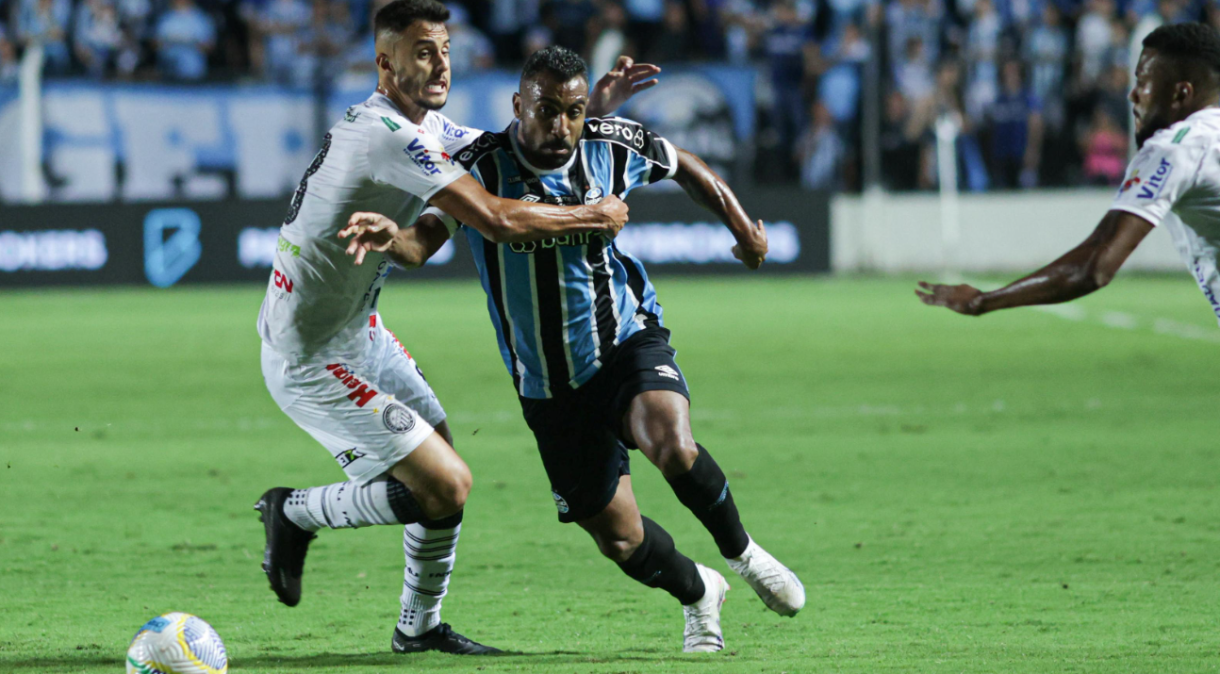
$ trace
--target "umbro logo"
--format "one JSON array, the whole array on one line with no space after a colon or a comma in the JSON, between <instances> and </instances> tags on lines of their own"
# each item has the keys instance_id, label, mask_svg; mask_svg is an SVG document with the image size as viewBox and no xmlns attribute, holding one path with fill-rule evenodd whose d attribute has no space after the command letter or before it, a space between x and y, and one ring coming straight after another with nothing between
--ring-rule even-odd
<instances>
[{"instance_id":1,"label":"umbro logo","mask_svg":"<svg viewBox=\"0 0 1220 674\"><path fill-rule=\"evenodd\" d=\"M664 377L670 378L676 381L681 381L681 374L673 368L667 365L660 365L655 367L655 368L660 375Z\"/></svg>"}]
</instances>

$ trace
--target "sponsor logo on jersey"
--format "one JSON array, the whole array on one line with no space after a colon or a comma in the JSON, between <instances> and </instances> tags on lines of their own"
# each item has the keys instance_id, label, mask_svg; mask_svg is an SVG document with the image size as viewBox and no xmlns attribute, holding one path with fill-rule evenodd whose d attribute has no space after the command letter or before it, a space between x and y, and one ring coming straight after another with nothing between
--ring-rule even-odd
<instances>
[{"instance_id":1,"label":"sponsor logo on jersey","mask_svg":"<svg viewBox=\"0 0 1220 674\"><path fill-rule=\"evenodd\" d=\"M558 237L553 237L539 241L521 242L513 242L508 244L511 252L521 254L532 254L540 250L549 250L559 246L580 246L589 244L593 236L598 235L593 232L581 232Z\"/></svg>"},{"instance_id":2,"label":"sponsor logo on jersey","mask_svg":"<svg viewBox=\"0 0 1220 674\"><path fill-rule=\"evenodd\" d=\"M273 270L274 286L283 290L288 294L293 293L294 283L289 277L278 270Z\"/></svg>"},{"instance_id":3,"label":"sponsor logo on jersey","mask_svg":"<svg viewBox=\"0 0 1220 674\"><path fill-rule=\"evenodd\" d=\"M617 136L630 143L638 149L643 149L645 137L643 127L636 127L633 129L630 125L615 123L608 121L602 121L596 128L597 131L606 136L613 137Z\"/></svg>"},{"instance_id":4,"label":"sponsor logo on jersey","mask_svg":"<svg viewBox=\"0 0 1220 674\"><path fill-rule=\"evenodd\" d=\"M458 139L464 138L470 131L457 125L453 124L446 120L442 120L443 129L442 130L442 135L449 138Z\"/></svg>"},{"instance_id":5,"label":"sponsor logo on jersey","mask_svg":"<svg viewBox=\"0 0 1220 674\"><path fill-rule=\"evenodd\" d=\"M1162 158L1154 174L1147 179L1141 187L1137 194L1137 198L1142 199L1153 199L1159 196L1173 169L1172 165L1167 159Z\"/></svg>"},{"instance_id":6,"label":"sponsor logo on jersey","mask_svg":"<svg viewBox=\"0 0 1220 674\"><path fill-rule=\"evenodd\" d=\"M667 365L660 365L655 367L656 370L661 376L672 379L676 381L680 381L682 376L673 368Z\"/></svg>"},{"instance_id":7,"label":"sponsor logo on jersey","mask_svg":"<svg viewBox=\"0 0 1220 674\"><path fill-rule=\"evenodd\" d=\"M349 123L355 122L358 119L359 115L354 106L347 108L344 116L344 120Z\"/></svg>"},{"instance_id":8,"label":"sponsor logo on jersey","mask_svg":"<svg viewBox=\"0 0 1220 674\"><path fill-rule=\"evenodd\" d=\"M1178 131L1178 132L1172 140L1172 144L1178 144L1187 136L1190 131L1190 127L1185 127Z\"/></svg>"},{"instance_id":9,"label":"sponsor logo on jersey","mask_svg":"<svg viewBox=\"0 0 1220 674\"><path fill-rule=\"evenodd\" d=\"M1119 193L1121 194L1126 192L1133 187L1138 185L1142 182L1139 176L1139 171L1137 168L1132 174L1130 178L1125 181L1120 188Z\"/></svg>"},{"instance_id":10,"label":"sponsor logo on jersey","mask_svg":"<svg viewBox=\"0 0 1220 674\"><path fill-rule=\"evenodd\" d=\"M412 430L415 426L415 416L409 409L402 405L397 403L391 403L385 409L382 414L383 422L390 431L396 433L406 433Z\"/></svg>"},{"instance_id":11,"label":"sponsor logo on jersey","mask_svg":"<svg viewBox=\"0 0 1220 674\"><path fill-rule=\"evenodd\" d=\"M325 367L349 389L353 389L351 393L347 396L349 400L354 401L358 407L363 407L379 393L375 390L370 388L353 374L342 364L330 364Z\"/></svg>"},{"instance_id":12,"label":"sponsor logo on jersey","mask_svg":"<svg viewBox=\"0 0 1220 674\"><path fill-rule=\"evenodd\" d=\"M552 494L555 505L559 513L568 513L570 509L569 505L561 495L552 490Z\"/></svg>"},{"instance_id":13,"label":"sponsor logo on jersey","mask_svg":"<svg viewBox=\"0 0 1220 674\"><path fill-rule=\"evenodd\" d=\"M341 468L345 469L347 467L355 461L366 456L366 453L353 447L352 449L346 450L335 456L335 458Z\"/></svg>"},{"instance_id":14,"label":"sponsor logo on jersey","mask_svg":"<svg viewBox=\"0 0 1220 674\"><path fill-rule=\"evenodd\" d=\"M281 236L279 236L277 244L277 250L281 252L288 252L294 257L300 257L300 246L291 243Z\"/></svg>"},{"instance_id":15,"label":"sponsor logo on jersey","mask_svg":"<svg viewBox=\"0 0 1220 674\"><path fill-rule=\"evenodd\" d=\"M415 164L428 174L433 175L440 174L440 170L431 159L429 150L424 145L418 138L414 138L408 146L403 151ZM449 155L444 155L447 160Z\"/></svg>"},{"instance_id":16,"label":"sponsor logo on jersey","mask_svg":"<svg viewBox=\"0 0 1220 674\"><path fill-rule=\"evenodd\" d=\"M379 119L381 119L385 125L389 128L391 132L395 132L401 129L401 126L392 120L387 117L383 116Z\"/></svg>"}]
</instances>

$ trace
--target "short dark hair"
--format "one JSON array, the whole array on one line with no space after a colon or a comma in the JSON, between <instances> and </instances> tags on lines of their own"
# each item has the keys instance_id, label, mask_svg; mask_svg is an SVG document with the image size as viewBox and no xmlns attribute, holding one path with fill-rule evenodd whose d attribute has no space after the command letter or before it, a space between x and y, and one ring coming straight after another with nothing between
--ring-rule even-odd
<instances>
[{"instance_id":1,"label":"short dark hair","mask_svg":"<svg viewBox=\"0 0 1220 674\"><path fill-rule=\"evenodd\" d=\"M1220 77L1220 33L1206 24L1195 22L1160 26L1142 40L1143 48L1152 49L1183 64L1192 63L1202 65L1209 69L1213 77Z\"/></svg>"},{"instance_id":2,"label":"short dark hair","mask_svg":"<svg viewBox=\"0 0 1220 674\"><path fill-rule=\"evenodd\" d=\"M395 0L382 8L376 13L374 21L374 36L378 35L383 31L390 31L396 33L400 33L406 30L416 21L425 21L439 23L444 23L449 19L450 13L443 3L434 0Z\"/></svg>"},{"instance_id":3,"label":"short dark hair","mask_svg":"<svg viewBox=\"0 0 1220 674\"><path fill-rule=\"evenodd\" d=\"M586 64L580 56L574 52L561 46L553 45L542 49L532 54L527 60L524 66L521 77L522 82L531 79L544 72L555 76L557 80L565 82L575 77L581 76L588 80L588 69Z\"/></svg>"}]
</instances>

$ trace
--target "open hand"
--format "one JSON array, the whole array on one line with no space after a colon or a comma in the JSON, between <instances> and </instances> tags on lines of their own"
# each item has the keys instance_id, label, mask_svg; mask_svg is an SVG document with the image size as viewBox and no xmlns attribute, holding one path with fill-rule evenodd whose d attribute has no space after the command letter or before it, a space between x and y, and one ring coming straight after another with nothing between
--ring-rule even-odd
<instances>
[{"instance_id":1,"label":"open hand","mask_svg":"<svg viewBox=\"0 0 1220 674\"><path fill-rule=\"evenodd\" d=\"M964 315L977 316L983 313L982 302L983 292L968 284L952 285L932 284L925 282L919 282L919 286L926 292L915 289L915 293L924 304L931 306L941 306Z\"/></svg>"},{"instance_id":2,"label":"open hand","mask_svg":"<svg viewBox=\"0 0 1220 674\"><path fill-rule=\"evenodd\" d=\"M634 95L657 85L659 81L652 78L661 71L660 67L650 64L636 64L631 57L620 55L614 68L601 78L596 84L590 97L589 115L594 117L609 114L621 106Z\"/></svg>"},{"instance_id":3,"label":"open hand","mask_svg":"<svg viewBox=\"0 0 1220 674\"><path fill-rule=\"evenodd\" d=\"M355 264L360 266L369 251L384 252L389 250L399 230L398 225L392 220L378 213L358 212L351 215L347 226L338 233L340 239L352 238L345 252L349 255L355 255Z\"/></svg>"},{"instance_id":4,"label":"open hand","mask_svg":"<svg viewBox=\"0 0 1220 674\"><path fill-rule=\"evenodd\" d=\"M750 269L754 270L759 268L764 261L768 250L768 243L765 229L762 220L758 220L756 226L752 228L753 236L746 244L739 242L732 247L732 253L735 258L741 261Z\"/></svg>"}]
</instances>

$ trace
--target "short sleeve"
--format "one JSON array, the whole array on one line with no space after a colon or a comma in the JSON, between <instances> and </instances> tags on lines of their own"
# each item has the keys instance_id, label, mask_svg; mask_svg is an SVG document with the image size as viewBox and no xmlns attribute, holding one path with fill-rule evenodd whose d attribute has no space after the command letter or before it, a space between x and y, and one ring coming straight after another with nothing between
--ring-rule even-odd
<instances>
[{"instance_id":1,"label":"short sleeve","mask_svg":"<svg viewBox=\"0 0 1220 674\"><path fill-rule=\"evenodd\" d=\"M433 111L428 115L436 117L430 126L433 133L437 136L448 153L455 156L485 132L480 130L458 124L438 112Z\"/></svg>"},{"instance_id":2,"label":"short sleeve","mask_svg":"<svg viewBox=\"0 0 1220 674\"><path fill-rule=\"evenodd\" d=\"M462 167L457 164L436 137L424 129L400 118L380 117L370 120L369 146L368 151L371 175L375 182L391 185L427 201L439 191L467 173Z\"/></svg>"},{"instance_id":3,"label":"short sleeve","mask_svg":"<svg viewBox=\"0 0 1220 674\"><path fill-rule=\"evenodd\" d=\"M624 194L633 188L671 178L676 174L678 164L676 148L669 141L634 121L617 118L592 119L587 122L587 139L608 142L622 149L612 152L615 160L614 172L623 177Z\"/></svg>"},{"instance_id":4,"label":"short sleeve","mask_svg":"<svg viewBox=\"0 0 1220 674\"><path fill-rule=\"evenodd\" d=\"M450 238L454 236L460 225L455 219L440 209L433 206L429 206L421 213L421 217L425 215L431 215L440 219L444 224L448 231Z\"/></svg>"},{"instance_id":5,"label":"short sleeve","mask_svg":"<svg viewBox=\"0 0 1220 674\"><path fill-rule=\"evenodd\" d=\"M1169 140L1176 137L1177 129L1168 129L1149 140L1131 162L1111 208L1132 213L1143 218L1156 227L1192 185L1199 168L1201 149L1194 144L1186 145ZM1167 131L1174 131L1175 135L1166 136Z\"/></svg>"}]
</instances>

